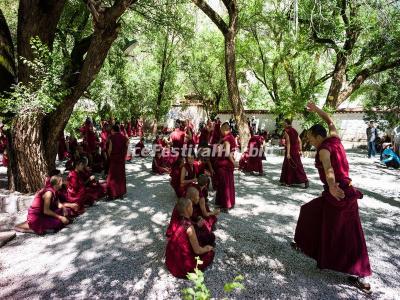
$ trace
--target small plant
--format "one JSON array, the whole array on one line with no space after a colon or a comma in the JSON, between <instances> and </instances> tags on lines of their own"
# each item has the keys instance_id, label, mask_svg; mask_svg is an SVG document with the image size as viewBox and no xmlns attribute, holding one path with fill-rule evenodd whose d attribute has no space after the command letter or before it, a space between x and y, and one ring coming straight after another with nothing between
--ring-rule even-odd
<instances>
[{"instance_id":1,"label":"small plant","mask_svg":"<svg viewBox=\"0 0 400 300\"><path fill-rule=\"evenodd\" d=\"M206 300L211 299L211 294L204 281L204 273L200 270L198 268L199 265L203 264L199 257L196 257L196 267L193 273L188 273L187 278L194 283L194 287L186 288L182 290L183 298L185 300ZM244 285L240 282L245 278L241 275L234 278L233 282L227 283L224 286L224 291L229 293L236 289L244 289Z\"/></svg>"}]
</instances>

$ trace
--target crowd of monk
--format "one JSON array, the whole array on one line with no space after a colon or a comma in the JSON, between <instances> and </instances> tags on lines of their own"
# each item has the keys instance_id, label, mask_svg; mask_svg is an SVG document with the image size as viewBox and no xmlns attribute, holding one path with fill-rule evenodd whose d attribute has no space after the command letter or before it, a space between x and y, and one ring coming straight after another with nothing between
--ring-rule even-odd
<instances>
[{"instance_id":1,"label":"crowd of monk","mask_svg":"<svg viewBox=\"0 0 400 300\"><path fill-rule=\"evenodd\" d=\"M196 255L204 262L198 268L205 269L212 261L214 256L215 236L213 232L220 212L235 208L234 170L236 166L234 154L238 147L237 138L233 136L229 122L222 123L217 119L205 124L196 135L190 121L177 121L175 130L165 139L158 135L153 142L152 172L156 174L170 174L170 183L176 195L177 200L167 229L166 266L173 276L183 278L196 267ZM322 195L301 207L292 247L315 259L319 268L328 269L350 274L352 283L368 292L370 288L363 278L371 274L367 249L359 216L357 200L362 198L362 193L352 186L346 154L331 118L311 101L307 107L309 111L317 113L326 123L329 132L319 123L308 130L307 139L316 149L316 167L324 187ZM125 162L132 159L132 155L128 149L132 128L121 124L103 123L100 142L93 129L93 125L89 120L80 130L83 141L81 145L69 138L68 152L60 145L59 157L68 156L66 167L69 171L67 184L63 184L63 179L57 170L50 173L44 184L44 188L37 193L28 213L27 221L17 226L16 230L41 234L58 230L99 199L106 196L111 200L126 195ZM285 153L280 180L281 185L303 184L306 189L309 183L301 161L301 141L297 132L291 125L291 120L285 120ZM252 135L246 149L242 154L238 166L243 172L264 174L262 162L265 157L262 150L267 135ZM145 157L151 152L145 146L141 131L140 140L135 147L134 156ZM106 182L98 182L91 172L94 168L98 172L103 169L107 177ZM216 191L214 211L210 210L208 197L211 188Z\"/></svg>"}]
</instances>

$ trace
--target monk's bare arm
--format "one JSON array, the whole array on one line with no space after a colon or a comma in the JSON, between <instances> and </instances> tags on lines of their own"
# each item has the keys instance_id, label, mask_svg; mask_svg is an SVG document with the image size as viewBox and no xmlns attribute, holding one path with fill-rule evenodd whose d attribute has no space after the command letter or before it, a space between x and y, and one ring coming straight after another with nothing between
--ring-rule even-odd
<instances>
[{"instance_id":1,"label":"monk's bare arm","mask_svg":"<svg viewBox=\"0 0 400 300\"><path fill-rule=\"evenodd\" d=\"M328 125L329 131L330 136L338 136L338 133L333 121L333 119L324 111L315 105L315 103L310 101L307 105L307 109L312 112L316 112L325 122Z\"/></svg>"},{"instance_id":2,"label":"monk's bare arm","mask_svg":"<svg viewBox=\"0 0 400 300\"><path fill-rule=\"evenodd\" d=\"M65 220L63 219L67 219L65 217L57 214L53 211L50 208L52 193L49 191L43 195L44 204L43 208L43 212L44 214L54 218L58 219L64 223Z\"/></svg>"},{"instance_id":3,"label":"monk's bare arm","mask_svg":"<svg viewBox=\"0 0 400 300\"><path fill-rule=\"evenodd\" d=\"M232 163L233 164L235 165L235 161L233 156L233 152L232 154L231 151L230 143L226 141L224 143L225 154L228 155L229 159Z\"/></svg>"},{"instance_id":4,"label":"monk's bare arm","mask_svg":"<svg viewBox=\"0 0 400 300\"><path fill-rule=\"evenodd\" d=\"M299 147L300 151L299 149L300 154L302 151L302 142L300 138L301 137L298 137Z\"/></svg>"},{"instance_id":5,"label":"monk's bare arm","mask_svg":"<svg viewBox=\"0 0 400 300\"><path fill-rule=\"evenodd\" d=\"M194 252L196 255L200 255L208 252L214 249L213 248L213 247L209 245L202 247L200 246L193 226L192 226L188 228L186 232L189 238L189 240Z\"/></svg>"},{"instance_id":6,"label":"monk's bare arm","mask_svg":"<svg viewBox=\"0 0 400 300\"><path fill-rule=\"evenodd\" d=\"M286 147L287 151L286 149L287 154L286 155L289 160L291 158L290 153L291 148L290 143L290 139L289 135L285 132L284 136L285 140Z\"/></svg>"},{"instance_id":7,"label":"monk's bare arm","mask_svg":"<svg viewBox=\"0 0 400 300\"><path fill-rule=\"evenodd\" d=\"M321 162L322 162L326 178L330 193L337 199L339 200L345 197L343 190L339 188L338 183L336 183L335 175L334 172L333 168L331 164L330 156L330 152L325 149L323 149L319 151L319 157Z\"/></svg>"}]
</instances>

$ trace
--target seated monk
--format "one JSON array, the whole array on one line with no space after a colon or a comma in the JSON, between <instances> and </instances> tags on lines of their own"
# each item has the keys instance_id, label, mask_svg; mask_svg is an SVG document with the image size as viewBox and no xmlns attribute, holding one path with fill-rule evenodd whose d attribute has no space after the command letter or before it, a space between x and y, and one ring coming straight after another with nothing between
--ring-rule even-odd
<instances>
[{"instance_id":1,"label":"seated monk","mask_svg":"<svg viewBox=\"0 0 400 300\"><path fill-rule=\"evenodd\" d=\"M194 165L194 157L190 155L189 154L186 158L186 164L184 164L180 171L180 183L178 197L183 197L185 194L187 187L196 183L197 183L196 172L196 168Z\"/></svg>"},{"instance_id":2,"label":"seated monk","mask_svg":"<svg viewBox=\"0 0 400 300\"><path fill-rule=\"evenodd\" d=\"M57 195L58 198L61 203L63 203L67 202L67 194L68 196L66 182L65 183L63 179L63 183L60 189L56 191ZM60 170L56 169L50 171L48 175L45 179L44 187L47 188L47 187L51 187L51 182L50 184L51 177L56 176L61 176L61 174Z\"/></svg>"},{"instance_id":3,"label":"seated monk","mask_svg":"<svg viewBox=\"0 0 400 300\"><path fill-rule=\"evenodd\" d=\"M180 221L178 228L168 240L166 251L166 261L165 259L166 266L173 276L180 278L184 278L188 273L193 272L196 267L196 261L195 257L199 256L203 263L197 267L202 270L206 269L212 262L214 257L214 248L210 245L200 246L194 227L190 219L193 211L192 202L188 199L182 198L179 199L176 207L179 215Z\"/></svg>"},{"instance_id":4,"label":"seated monk","mask_svg":"<svg viewBox=\"0 0 400 300\"><path fill-rule=\"evenodd\" d=\"M46 187L37 193L28 211L27 221L21 224L15 226L15 230L19 232L30 233L43 234L60 230L72 220L72 213L78 211L78 205L71 203L61 203L57 196L57 191L60 190L63 182L62 177L56 175L51 177L49 186Z\"/></svg>"},{"instance_id":5,"label":"seated monk","mask_svg":"<svg viewBox=\"0 0 400 300\"><path fill-rule=\"evenodd\" d=\"M90 192L85 188L85 184L82 173L85 168L86 163L86 159L79 159L75 164L75 169L71 171L68 175L68 186L67 190L68 192L68 196L67 201L71 203L77 203L82 213L85 205L92 205L97 199L96 195Z\"/></svg>"},{"instance_id":6,"label":"seated monk","mask_svg":"<svg viewBox=\"0 0 400 300\"><path fill-rule=\"evenodd\" d=\"M180 191L180 176L181 170L184 164L184 160L183 157L178 157L176 161L172 164L170 175L171 179L170 178L170 183L176 194L179 199Z\"/></svg>"},{"instance_id":7,"label":"seated monk","mask_svg":"<svg viewBox=\"0 0 400 300\"><path fill-rule=\"evenodd\" d=\"M96 199L96 200L102 198L106 195L107 191L107 186L106 182L104 182L100 183L95 177L92 173L90 168L88 166L88 160L85 156L83 159L85 162L85 166L83 170L80 173L84 182L86 188L86 192Z\"/></svg>"},{"instance_id":8,"label":"seated monk","mask_svg":"<svg viewBox=\"0 0 400 300\"><path fill-rule=\"evenodd\" d=\"M212 232L212 228L216 221L216 216L219 212L219 210L210 213L209 210L207 211L208 206L206 206L204 198L202 200L203 203L204 215L201 207L199 193L197 187L192 186L188 188L186 193L186 197L192 201L193 209L193 213L191 218L190 218L194 226L200 245L208 245L206 244L214 245L215 241L215 236ZM179 228L180 220L178 211L177 206L175 206L166 232L166 237L171 237L178 228ZM203 219L203 215L205 216Z\"/></svg>"},{"instance_id":9,"label":"seated monk","mask_svg":"<svg viewBox=\"0 0 400 300\"><path fill-rule=\"evenodd\" d=\"M208 206L205 201L205 198L200 196L199 190L197 186L189 186L186 192L186 197L192 201L193 211L191 219L194 224L196 224L195 228L200 244L203 245L207 244L214 245L215 243L215 235L212 233L214 225L217 220L216 216L220 213L220 210L218 209L212 212L210 210Z\"/></svg>"},{"instance_id":10,"label":"seated monk","mask_svg":"<svg viewBox=\"0 0 400 300\"><path fill-rule=\"evenodd\" d=\"M165 174L169 174L171 171L171 169L167 167L167 165L164 158L162 157L162 153L161 151L157 151L155 154L155 155L152 162L152 172L153 172L160 175Z\"/></svg>"},{"instance_id":11,"label":"seated monk","mask_svg":"<svg viewBox=\"0 0 400 300\"><path fill-rule=\"evenodd\" d=\"M239 162L239 169L247 173L252 173L256 172L260 175L264 175L262 163L263 153L262 149L264 141L263 137L258 135L254 135L249 139L247 150L243 153Z\"/></svg>"},{"instance_id":12,"label":"seated monk","mask_svg":"<svg viewBox=\"0 0 400 300\"><path fill-rule=\"evenodd\" d=\"M144 138L141 138L139 142L135 146L135 156L138 157L147 157L149 155L149 151L145 148L144 142Z\"/></svg>"}]
</instances>

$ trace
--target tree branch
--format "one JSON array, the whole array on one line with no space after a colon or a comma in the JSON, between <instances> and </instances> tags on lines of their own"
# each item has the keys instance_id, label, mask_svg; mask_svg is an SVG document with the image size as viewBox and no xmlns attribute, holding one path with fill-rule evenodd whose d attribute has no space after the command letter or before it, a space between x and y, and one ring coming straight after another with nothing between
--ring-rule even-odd
<instances>
[{"instance_id":1,"label":"tree branch","mask_svg":"<svg viewBox=\"0 0 400 300\"><path fill-rule=\"evenodd\" d=\"M228 33L228 27L224 20L222 19L220 15L215 12L204 0L192 0L194 4L200 8L212 21L219 29L224 35Z\"/></svg>"},{"instance_id":2,"label":"tree branch","mask_svg":"<svg viewBox=\"0 0 400 300\"><path fill-rule=\"evenodd\" d=\"M357 90L366 79L375 74L385 71L389 69L395 68L400 66L400 58L393 61L385 61L371 65L371 66L362 70L357 74L355 76L348 86L340 93L338 101L338 105L347 99L351 94Z\"/></svg>"}]
</instances>

